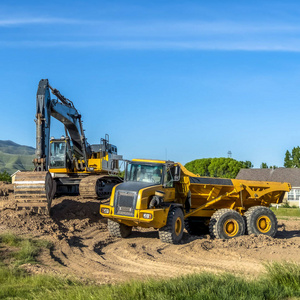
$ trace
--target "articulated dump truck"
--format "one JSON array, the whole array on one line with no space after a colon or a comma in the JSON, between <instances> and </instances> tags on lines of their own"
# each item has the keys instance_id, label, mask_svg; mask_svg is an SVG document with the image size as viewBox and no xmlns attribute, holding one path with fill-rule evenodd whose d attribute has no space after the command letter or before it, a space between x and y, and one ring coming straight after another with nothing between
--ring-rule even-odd
<instances>
[{"instance_id":1,"label":"articulated dump truck","mask_svg":"<svg viewBox=\"0 0 300 300\"><path fill-rule=\"evenodd\" d=\"M108 229L111 235L124 238L130 235L133 227L157 228L162 242L177 244L182 239L184 226L190 234L199 235L204 233L207 228L212 238L227 239L236 237L246 234L262 234L274 237L277 231L277 218L269 208L271 203L281 203L286 192L290 191L291 187L289 183L254 181L204 177L191 173L179 163L168 161L136 159L126 162L125 177L124 182L115 186L112 191L109 205L100 205L100 214L108 219Z\"/></svg>"}]
</instances>

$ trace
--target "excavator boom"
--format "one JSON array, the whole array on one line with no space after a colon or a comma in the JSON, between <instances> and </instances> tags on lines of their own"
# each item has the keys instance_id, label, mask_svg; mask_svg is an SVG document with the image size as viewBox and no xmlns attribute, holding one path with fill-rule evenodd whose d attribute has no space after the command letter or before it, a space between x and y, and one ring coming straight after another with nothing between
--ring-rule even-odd
<instances>
[{"instance_id":1,"label":"excavator boom","mask_svg":"<svg viewBox=\"0 0 300 300\"><path fill-rule=\"evenodd\" d=\"M37 107L36 116L36 158L34 161L36 171L43 171L48 170L49 162L49 153L50 135L51 117L53 117L62 123L65 127L66 133L67 131L73 145L73 150L75 155L85 161L87 161L90 153L90 147L86 141L85 135L82 126L81 116L73 105L73 102L61 95L61 94L57 89L53 89L49 84L48 79L42 79L39 83L36 100ZM51 91L59 99L51 99Z\"/></svg>"}]
</instances>

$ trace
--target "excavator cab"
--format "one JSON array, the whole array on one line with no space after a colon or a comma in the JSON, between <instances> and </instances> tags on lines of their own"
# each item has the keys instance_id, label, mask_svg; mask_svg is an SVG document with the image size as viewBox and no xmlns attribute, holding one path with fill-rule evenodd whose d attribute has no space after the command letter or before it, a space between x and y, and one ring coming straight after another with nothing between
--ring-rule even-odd
<instances>
[{"instance_id":1,"label":"excavator cab","mask_svg":"<svg viewBox=\"0 0 300 300\"><path fill-rule=\"evenodd\" d=\"M67 172L70 168L70 144L69 139L63 136L62 137L61 139L57 139L51 138L50 143L50 152L49 169L56 169L56 171L65 172L63 171Z\"/></svg>"}]
</instances>

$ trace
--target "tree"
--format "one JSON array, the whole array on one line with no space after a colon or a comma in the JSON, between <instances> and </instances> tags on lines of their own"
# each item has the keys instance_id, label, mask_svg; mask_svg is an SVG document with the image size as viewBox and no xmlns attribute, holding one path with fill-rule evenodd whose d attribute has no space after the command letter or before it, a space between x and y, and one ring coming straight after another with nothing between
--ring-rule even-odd
<instances>
[{"instance_id":1,"label":"tree","mask_svg":"<svg viewBox=\"0 0 300 300\"><path fill-rule=\"evenodd\" d=\"M0 172L0 181L4 181L11 182L11 177L8 173L7 171L2 171L4 172Z\"/></svg>"},{"instance_id":2,"label":"tree","mask_svg":"<svg viewBox=\"0 0 300 300\"><path fill-rule=\"evenodd\" d=\"M298 146L293 148L291 153L287 150L285 154L284 163L284 167L289 168L299 168L300 166L300 147Z\"/></svg>"},{"instance_id":3,"label":"tree","mask_svg":"<svg viewBox=\"0 0 300 300\"><path fill-rule=\"evenodd\" d=\"M241 161L241 162L243 165L242 169L243 168L253 168L253 164L249 161L244 161L246 162Z\"/></svg>"},{"instance_id":4,"label":"tree","mask_svg":"<svg viewBox=\"0 0 300 300\"><path fill-rule=\"evenodd\" d=\"M190 171L201 176L217 177L226 178L235 178L242 167L243 168L249 168L254 167L250 161L238 161L232 158L226 158L222 157L220 158L209 158L197 159L186 164L185 167Z\"/></svg>"},{"instance_id":5,"label":"tree","mask_svg":"<svg viewBox=\"0 0 300 300\"><path fill-rule=\"evenodd\" d=\"M292 148L292 167L295 168L299 168L300 166L300 148L299 146Z\"/></svg>"},{"instance_id":6,"label":"tree","mask_svg":"<svg viewBox=\"0 0 300 300\"><path fill-rule=\"evenodd\" d=\"M260 167L261 168L268 168L268 167L267 163L265 163L263 162Z\"/></svg>"},{"instance_id":7,"label":"tree","mask_svg":"<svg viewBox=\"0 0 300 300\"><path fill-rule=\"evenodd\" d=\"M292 166L292 161L290 152L287 150L285 154L284 163L284 167L289 168L293 167Z\"/></svg>"}]
</instances>

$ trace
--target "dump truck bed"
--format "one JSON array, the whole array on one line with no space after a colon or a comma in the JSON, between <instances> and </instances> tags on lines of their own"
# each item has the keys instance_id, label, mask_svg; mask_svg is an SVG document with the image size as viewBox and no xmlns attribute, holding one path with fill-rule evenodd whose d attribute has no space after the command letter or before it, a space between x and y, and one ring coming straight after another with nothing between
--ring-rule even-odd
<instances>
[{"instance_id":1,"label":"dump truck bed","mask_svg":"<svg viewBox=\"0 0 300 300\"><path fill-rule=\"evenodd\" d=\"M192 211L187 214L186 217L193 215L199 215L200 210L215 210L223 208L227 208L234 209L238 208L245 211L250 207L259 205L264 206L268 206L272 203L281 203L284 197L285 192L291 191L291 184L284 182L276 182L254 181L234 179L217 178L203 177L196 175L189 171L181 165L180 166L182 171L181 184L182 189L181 194L184 196L189 190L191 193L191 209Z\"/></svg>"}]
</instances>

